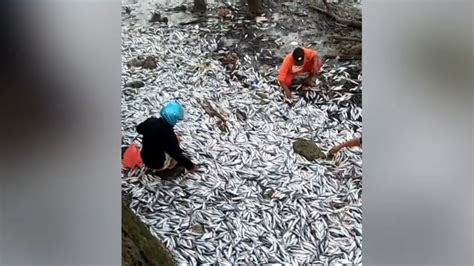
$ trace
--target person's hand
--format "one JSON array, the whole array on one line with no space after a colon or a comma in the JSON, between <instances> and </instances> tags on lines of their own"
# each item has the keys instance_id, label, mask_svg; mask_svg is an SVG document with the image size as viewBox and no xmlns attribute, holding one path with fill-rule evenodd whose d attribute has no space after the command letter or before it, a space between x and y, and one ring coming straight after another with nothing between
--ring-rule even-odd
<instances>
[{"instance_id":1,"label":"person's hand","mask_svg":"<svg viewBox=\"0 0 474 266\"><path fill-rule=\"evenodd\" d=\"M334 147L329 151L329 155L334 156L339 150L339 148L338 147Z\"/></svg>"},{"instance_id":2,"label":"person's hand","mask_svg":"<svg viewBox=\"0 0 474 266\"><path fill-rule=\"evenodd\" d=\"M285 96L287 101L288 100L290 102L292 102L293 98L293 95L291 91L289 90L284 90Z\"/></svg>"},{"instance_id":3,"label":"person's hand","mask_svg":"<svg viewBox=\"0 0 474 266\"><path fill-rule=\"evenodd\" d=\"M315 60L314 58L313 70L315 74L320 71L321 67L322 67L322 63L320 58L318 57L320 56L316 56Z\"/></svg>"},{"instance_id":4,"label":"person's hand","mask_svg":"<svg viewBox=\"0 0 474 266\"><path fill-rule=\"evenodd\" d=\"M304 84L310 87L314 87L315 86L315 82L311 79L307 79Z\"/></svg>"}]
</instances>

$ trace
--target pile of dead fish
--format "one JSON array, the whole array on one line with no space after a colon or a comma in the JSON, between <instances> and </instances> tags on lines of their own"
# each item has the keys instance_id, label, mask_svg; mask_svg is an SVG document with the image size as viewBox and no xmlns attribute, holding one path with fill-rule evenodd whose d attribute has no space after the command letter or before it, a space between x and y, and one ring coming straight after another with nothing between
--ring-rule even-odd
<instances>
[{"instance_id":1,"label":"pile of dead fish","mask_svg":"<svg viewBox=\"0 0 474 266\"><path fill-rule=\"evenodd\" d=\"M251 264L286 263L295 265L303 263L361 263L362 231L361 186L361 149L343 150L332 160L323 159L310 162L293 152L292 143L298 138L311 139L327 151L334 145L360 135L362 130L360 97L361 87L360 64L326 63L324 72L318 79L318 91L297 95L293 104L285 103L272 75L257 72L245 58L239 58L238 71L243 78L237 78L224 67L220 61L210 55L217 49L217 41L211 30L197 26L174 27L150 26L135 26L124 19L122 27L122 129L125 142L130 143L137 135L134 126L151 116L159 116L159 111L165 102L174 99L180 101L186 109L186 117L175 129L182 139L181 146L192 161L198 165L197 171L172 181L165 181L146 173L145 169L123 170L122 189L131 196L131 208L143 222L149 226L150 231L168 247L178 264L227 263ZM207 114L198 102L207 101L226 119L227 130L222 130L217 126L218 119ZM157 68L128 67L127 61L140 57L154 56ZM141 81L145 86L137 88L124 86L132 81Z\"/></svg>"}]
</instances>

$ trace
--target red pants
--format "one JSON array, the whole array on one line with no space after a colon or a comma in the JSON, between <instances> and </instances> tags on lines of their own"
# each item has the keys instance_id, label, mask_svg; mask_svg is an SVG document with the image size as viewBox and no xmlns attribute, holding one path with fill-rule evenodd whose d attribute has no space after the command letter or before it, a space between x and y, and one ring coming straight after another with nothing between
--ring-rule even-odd
<instances>
[{"instance_id":1,"label":"red pants","mask_svg":"<svg viewBox=\"0 0 474 266\"><path fill-rule=\"evenodd\" d=\"M312 61L307 62L303 67L302 71L298 73L288 73L285 82L285 83L289 88L292 84L293 80L297 74L308 73L316 74L320 68L321 67L321 63L319 59L318 61L319 61L316 68L314 68L314 62Z\"/></svg>"}]
</instances>

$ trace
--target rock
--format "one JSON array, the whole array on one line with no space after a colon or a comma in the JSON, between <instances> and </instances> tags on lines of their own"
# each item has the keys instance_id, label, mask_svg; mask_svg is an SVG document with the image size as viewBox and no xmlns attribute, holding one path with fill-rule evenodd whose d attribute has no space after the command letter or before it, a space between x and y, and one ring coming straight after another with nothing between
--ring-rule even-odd
<instances>
[{"instance_id":1,"label":"rock","mask_svg":"<svg viewBox=\"0 0 474 266\"><path fill-rule=\"evenodd\" d=\"M147 56L142 65L143 68L152 69L156 68L157 67L157 63L155 58L151 56Z\"/></svg>"},{"instance_id":2,"label":"rock","mask_svg":"<svg viewBox=\"0 0 474 266\"><path fill-rule=\"evenodd\" d=\"M192 11L194 13L201 13L201 14L206 12L207 11L207 7L206 2L205 0L194 0L194 3Z\"/></svg>"},{"instance_id":3,"label":"rock","mask_svg":"<svg viewBox=\"0 0 474 266\"><path fill-rule=\"evenodd\" d=\"M309 161L313 161L317 159L326 158L326 156L318 146L313 141L309 140L301 139L297 139L293 144L293 148L295 152L295 153L299 154L304 157Z\"/></svg>"},{"instance_id":4,"label":"rock","mask_svg":"<svg viewBox=\"0 0 474 266\"><path fill-rule=\"evenodd\" d=\"M181 5L177 6L172 9L173 11L182 12L186 12L186 6L184 5Z\"/></svg>"},{"instance_id":5,"label":"rock","mask_svg":"<svg viewBox=\"0 0 474 266\"><path fill-rule=\"evenodd\" d=\"M159 13L155 12L156 13L153 13L151 18L150 18L149 22L161 22L161 15Z\"/></svg>"},{"instance_id":6,"label":"rock","mask_svg":"<svg viewBox=\"0 0 474 266\"><path fill-rule=\"evenodd\" d=\"M135 58L133 59L126 63L129 68L132 67L140 67L150 69L156 68L157 66L157 59L152 56L148 56L144 59L140 58L141 57Z\"/></svg>"},{"instance_id":7,"label":"rock","mask_svg":"<svg viewBox=\"0 0 474 266\"><path fill-rule=\"evenodd\" d=\"M362 55L362 46L363 45L359 44L345 50L345 54L350 55Z\"/></svg>"},{"instance_id":8,"label":"rock","mask_svg":"<svg viewBox=\"0 0 474 266\"><path fill-rule=\"evenodd\" d=\"M169 251L164 244L162 244L159 240L152 236L148 229L133 213L129 208L126 200L122 200L122 265L132 266L137 265L174 265L173 259Z\"/></svg>"},{"instance_id":9,"label":"rock","mask_svg":"<svg viewBox=\"0 0 474 266\"><path fill-rule=\"evenodd\" d=\"M269 188L270 189L266 189L263 195L263 198L267 199L271 199L273 195L276 192L273 189Z\"/></svg>"},{"instance_id":10,"label":"rock","mask_svg":"<svg viewBox=\"0 0 474 266\"><path fill-rule=\"evenodd\" d=\"M130 67L141 67L143 63L143 61L135 58L133 59L128 62L127 61L127 65L130 69Z\"/></svg>"},{"instance_id":11,"label":"rock","mask_svg":"<svg viewBox=\"0 0 474 266\"><path fill-rule=\"evenodd\" d=\"M145 85L144 82L140 81L134 81L130 82L126 84L125 83L125 87L138 88L143 87Z\"/></svg>"},{"instance_id":12,"label":"rock","mask_svg":"<svg viewBox=\"0 0 474 266\"><path fill-rule=\"evenodd\" d=\"M204 226L200 224L196 224L194 225L193 225L191 229L192 229L193 232L200 234L204 234L205 230L204 232Z\"/></svg>"}]
</instances>

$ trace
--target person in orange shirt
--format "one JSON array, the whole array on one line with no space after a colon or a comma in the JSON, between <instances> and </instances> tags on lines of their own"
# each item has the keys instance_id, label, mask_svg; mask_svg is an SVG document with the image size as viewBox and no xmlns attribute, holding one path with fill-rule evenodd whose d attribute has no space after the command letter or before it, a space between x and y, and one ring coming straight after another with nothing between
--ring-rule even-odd
<instances>
[{"instance_id":1,"label":"person in orange shirt","mask_svg":"<svg viewBox=\"0 0 474 266\"><path fill-rule=\"evenodd\" d=\"M283 61L278 77L278 81L284 92L287 99L292 100L293 96L289 88L290 88L296 75L298 75L309 72L309 76L304 83L309 86L314 86L314 82L312 79L319 71L321 67L321 61L316 51L312 49L297 47L293 52L288 54Z\"/></svg>"}]
</instances>

